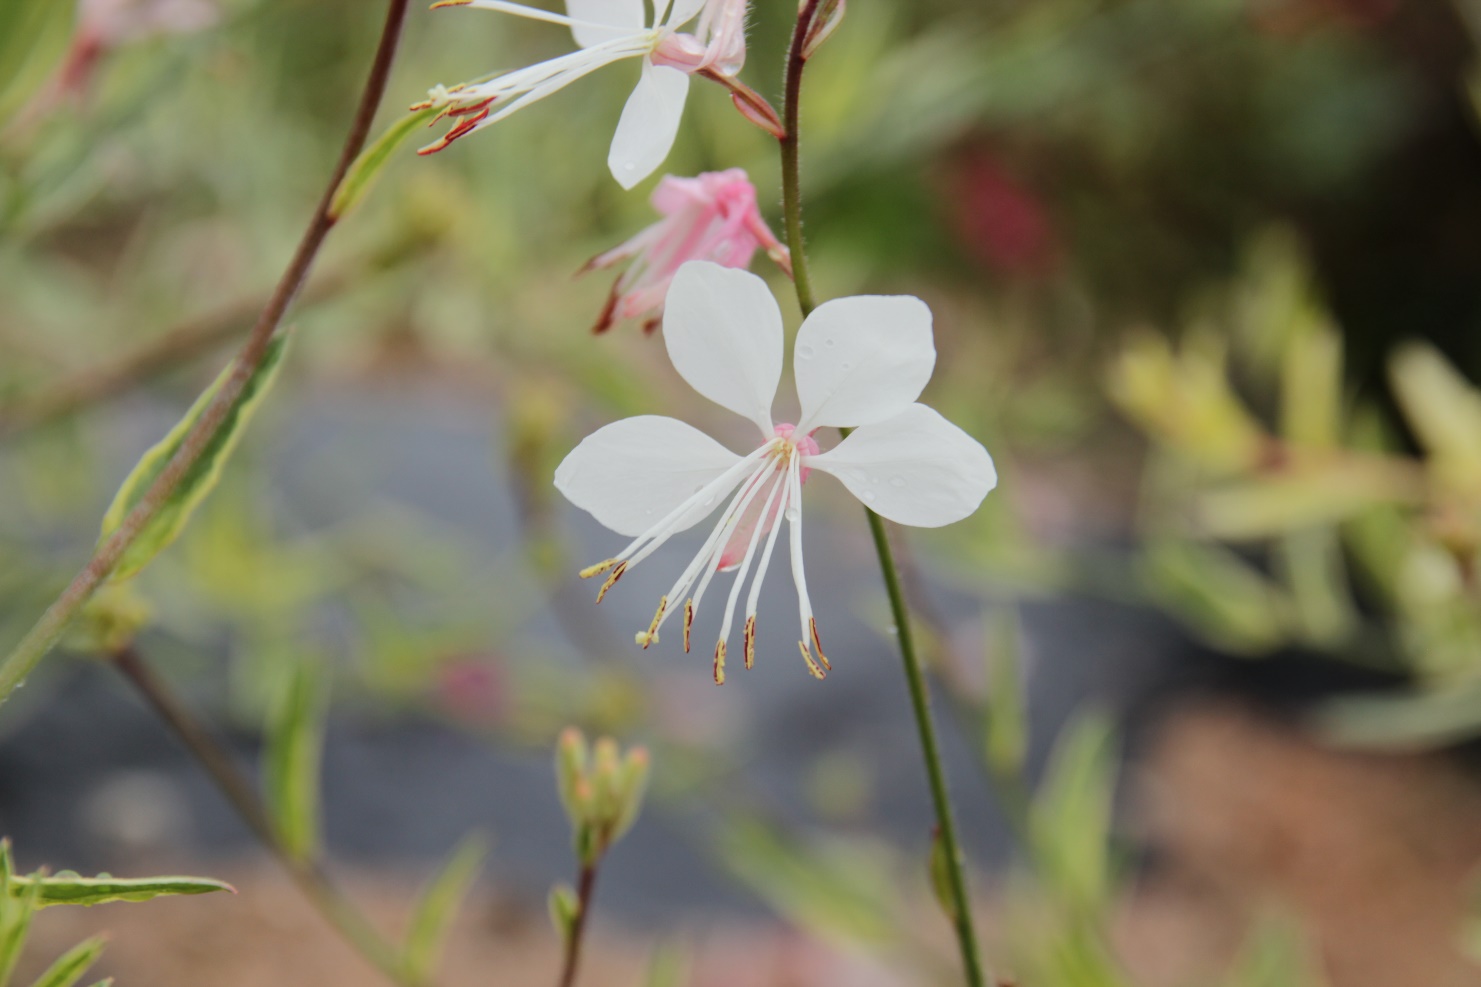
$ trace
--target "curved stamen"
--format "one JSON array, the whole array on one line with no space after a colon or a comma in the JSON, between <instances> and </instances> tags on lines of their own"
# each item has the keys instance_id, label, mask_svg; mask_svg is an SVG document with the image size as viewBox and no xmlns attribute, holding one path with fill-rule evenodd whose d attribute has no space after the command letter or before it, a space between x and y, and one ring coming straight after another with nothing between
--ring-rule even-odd
<instances>
[{"instance_id":1,"label":"curved stamen","mask_svg":"<svg viewBox=\"0 0 1481 987\"><path fill-rule=\"evenodd\" d=\"M793 500L786 515L789 529L791 556L794 584L798 594L800 620L802 631L799 648L810 673L817 679L825 678L825 670L814 657L811 646L813 637L813 615L806 584L802 550L800 456L795 456L789 465L789 471Z\"/></svg>"},{"instance_id":2,"label":"curved stamen","mask_svg":"<svg viewBox=\"0 0 1481 987\"><path fill-rule=\"evenodd\" d=\"M718 559L735 528L775 466L769 462L751 476L735 496L706 541L666 596L674 600L685 597L696 579L700 579L698 589L686 599L685 614L686 640L705 588L718 567ZM665 613L653 629L655 633L667 617Z\"/></svg>"},{"instance_id":3,"label":"curved stamen","mask_svg":"<svg viewBox=\"0 0 1481 987\"><path fill-rule=\"evenodd\" d=\"M770 517L778 494L789 486L789 475L784 468L773 482L735 577L727 602L719 635L720 642L728 640L737 602L755 556L766 519ZM748 620L746 637L746 668L752 667L754 653L752 637L754 630L753 622Z\"/></svg>"}]
</instances>

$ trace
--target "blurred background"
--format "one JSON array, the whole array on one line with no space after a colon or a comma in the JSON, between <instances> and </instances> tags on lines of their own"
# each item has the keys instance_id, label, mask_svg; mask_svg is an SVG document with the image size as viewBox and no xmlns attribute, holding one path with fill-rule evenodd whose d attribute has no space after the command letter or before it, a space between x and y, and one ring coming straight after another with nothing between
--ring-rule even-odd
<instances>
[{"instance_id":1,"label":"blurred background","mask_svg":"<svg viewBox=\"0 0 1481 987\"><path fill-rule=\"evenodd\" d=\"M1025 987L1481 984L1481 930L1472 917L1481 817L1473 744L1481 717L1481 155L1474 56L1481 9L1461 0L856 0L806 79L803 157L810 253L821 294L916 293L933 306L940 363L925 400L981 439L996 457L1002 485L968 522L902 538L990 957ZM654 770L645 813L603 868L584 984L724 987L955 984L953 947L928 874L932 813L881 582L858 507L825 479L809 496L809 560L835 671L815 683L794 654L787 578L774 572L764 596L756 667L715 688L706 657L630 643L686 552L666 549L596 606L576 570L610 555L618 539L555 495L552 469L581 436L620 416L671 413L728 440L735 423L692 393L635 323L591 334L612 282L573 272L654 219L645 193L623 194L602 166L628 80L592 78L430 159L402 147L363 206L333 236L291 321L298 334L281 379L204 508L119 604L151 615L138 647L251 768L272 753L285 705L313 682L318 832L330 867L389 935L405 924L409 900L468 832L488 834L489 862L454 926L442 983L553 983L559 957L543 899L576 868L549 761L564 725L648 746ZM117 485L223 366L285 264L334 163L380 27L380 8L342 0L8 0L0 11L0 646L9 649L87 558ZM48 956L99 927L112 933L100 971L154 985L383 983L310 909L178 744L80 632L5 707L0 722L0 825L23 868L202 872L234 881L242 894L38 917L36 953ZM413 10L378 132L428 89L567 51L563 29L477 10ZM696 82L668 174L746 167L778 229L775 142L735 114L721 88ZM743 80L775 100L793 5L757 0ZM781 299L791 332L799 320L785 280L757 263Z\"/></svg>"}]
</instances>

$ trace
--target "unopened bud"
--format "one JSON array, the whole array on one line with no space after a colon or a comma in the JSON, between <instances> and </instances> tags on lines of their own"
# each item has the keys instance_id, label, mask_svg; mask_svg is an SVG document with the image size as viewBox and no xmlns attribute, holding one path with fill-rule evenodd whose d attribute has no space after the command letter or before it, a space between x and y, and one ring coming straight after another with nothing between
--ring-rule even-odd
<instances>
[{"instance_id":1,"label":"unopened bud","mask_svg":"<svg viewBox=\"0 0 1481 987\"><path fill-rule=\"evenodd\" d=\"M629 751L623 762L618 790L619 810L613 825L612 841L619 839L630 829L640 812L646 791L650 765L650 758L645 748L638 747Z\"/></svg>"},{"instance_id":2,"label":"unopened bud","mask_svg":"<svg viewBox=\"0 0 1481 987\"><path fill-rule=\"evenodd\" d=\"M561 734L557 744L555 764L559 795L568 817L575 824L579 824L585 817L589 792L586 780L589 758L587 740L578 728L568 727Z\"/></svg>"},{"instance_id":3,"label":"unopened bud","mask_svg":"<svg viewBox=\"0 0 1481 987\"><path fill-rule=\"evenodd\" d=\"M819 47L828 39L842 21L846 7L846 0L821 0L816 7L801 48L801 55L804 60L811 58Z\"/></svg>"},{"instance_id":4,"label":"unopened bud","mask_svg":"<svg viewBox=\"0 0 1481 987\"><path fill-rule=\"evenodd\" d=\"M955 898L952 892L951 875L952 862L938 826L933 830L929 861L929 874L933 893L938 903L949 920L954 923L958 920Z\"/></svg>"},{"instance_id":5,"label":"unopened bud","mask_svg":"<svg viewBox=\"0 0 1481 987\"><path fill-rule=\"evenodd\" d=\"M552 888L548 898L548 906L552 923L563 944L568 944L574 932L575 924L580 912L580 905L578 897L572 888L565 884L558 884Z\"/></svg>"}]
</instances>

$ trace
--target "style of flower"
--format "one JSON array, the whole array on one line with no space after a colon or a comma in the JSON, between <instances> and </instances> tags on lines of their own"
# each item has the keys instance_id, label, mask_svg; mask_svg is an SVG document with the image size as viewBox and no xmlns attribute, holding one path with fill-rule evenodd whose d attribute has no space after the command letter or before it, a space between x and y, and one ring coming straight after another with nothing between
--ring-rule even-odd
<instances>
[{"instance_id":1,"label":"style of flower","mask_svg":"<svg viewBox=\"0 0 1481 987\"><path fill-rule=\"evenodd\" d=\"M592 259L581 272L609 268L627 259L632 262L616 282L593 330L601 334L619 320L643 319L644 332L653 332L661 321L665 294L681 265L692 260L707 260L729 268L747 269L758 248L764 248L769 257L791 275L790 254L767 226L758 209L756 191L744 170L737 168L687 178L663 176L650 199L662 218L623 244Z\"/></svg>"},{"instance_id":2,"label":"style of flower","mask_svg":"<svg viewBox=\"0 0 1481 987\"><path fill-rule=\"evenodd\" d=\"M669 539L725 506L706 541L659 604L649 627L635 636L644 648L657 641L660 629L674 610L683 609L683 646L688 652L695 615L715 573L736 568L713 656L714 679L724 682L727 645L739 597L754 563L758 567L746 601L743 637L745 666L754 663L757 607L763 580L785 518L800 620L800 651L809 671L819 679L830 669L809 598L803 560L801 493L811 470L827 472L872 510L897 523L928 528L949 524L971 515L997 481L991 457L978 441L917 400L936 363L929 307L913 296L862 296L833 300L818 307L802 324L794 347L794 371L801 412L796 424L774 422L771 410L783 367L783 331L780 310L763 280L749 273L697 260L681 266L668 292L662 331L668 354L679 374L704 397L752 421L762 434L759 446L740 457L698 430L671 417L641 416L617 421L588 436L557 468L554 484L569 500L615 532L635 538L622 552L581 572L583 579L606 573L597 601L629 570L646 559ZM822 452L813 434L825 426L855 429L830 450Z\"/></svg>"},{"instance_id":3,"label":"style of flower","mask_svg":"<svg viewBox=\"0 0 1481 987\"><path fill-rule=\"evenodd\" d=\"M411 107L415 110L441 108L438 120L449 118L455 122L448 132L418 153L435 153L459 138L490 125L607 65L635 57L642 60L642 74L622 113L609 153L608 165L617 182L629 190L653 172L667 156L676 137L692 73L706 72L729 78L739 72L744 62L747 0L655 0L652 24L646 22L645 0L566 0L566 15L506 0L442 0L433 7L462 6L498 11L569 27L580 50L482 81L431 89L428 100ZM677 31L697 17L699 21L693 34Z\"/></svg>"}]
</instances>

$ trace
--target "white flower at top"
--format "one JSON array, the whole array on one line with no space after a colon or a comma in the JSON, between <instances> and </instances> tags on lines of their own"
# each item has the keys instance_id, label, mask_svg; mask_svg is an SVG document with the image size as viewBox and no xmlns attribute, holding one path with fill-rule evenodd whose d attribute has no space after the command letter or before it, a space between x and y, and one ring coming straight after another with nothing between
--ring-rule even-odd
<instances>
[{"instance_id":1,"label":"white flower at top","mask_svg":"<svg viewBox=\"0 0 1481 987\"><path fill-rule=\"evenodd\" d=\"M624 108L609 152L608 165L615 179L630 190L659 167L673 146L687 95L690 74L704 71L731 77L741 70L745 57L744 25L749 0L653 0L653 23L646 21L645 0L566 0L567 15L506 0L442 0L433 7L462 6L498 11L569 27L580 50L482 81L429 90L429 99L412 109L442 108L441 116L457 121L444 136L418 153L438 152L456 139L492 124L609 64L638 57L642 60L642 75ZM692 35L677 30L697 18L698 23Z\"/></svg>"},{"instance_id":2,"label":"white flower at top","mask_svg":"<svg viewBox=\"0 0 1481 987\"><path fill-rule=\"evenodd\" d=\"M794 370L801 411L797 424L775 422L771 410L783 367L783 329L780 311L765 282L750 273L696 260L680 267L667 296L662 328L667 351L678 373L703 396L755 423L762 442L745 456L737 455L696 429L671 417L639 416L604 426L577 446L556 469L555 485L567 498L613 531L634 538L619 554L581 572L583 578L607 573L598 602L626 571L725 504L708 538L659 604L650 626L636 637L647 648L673 611L682 609L684 649L688 652L694 617L715 572L736 569L714 653L714 680L724 682L727 645L739 596L754 563L757 570L746 601L743 641L746 668L754 662L756 617L761 585L785 518L800 616L800 650L810 672L821 679L829 668L808 594L803 559L801 498L803 485L812 469L831 474L867 506L892 522L921 527L943 526L970 516L997 482L993 461L981 444L917 399L935 368L931 310L914 296L862 296L838 299L819 306L802 324L794 346ZM854 432L824 453L812 434L824 427L853 428Z\"/></svg>"}]
</instances>

